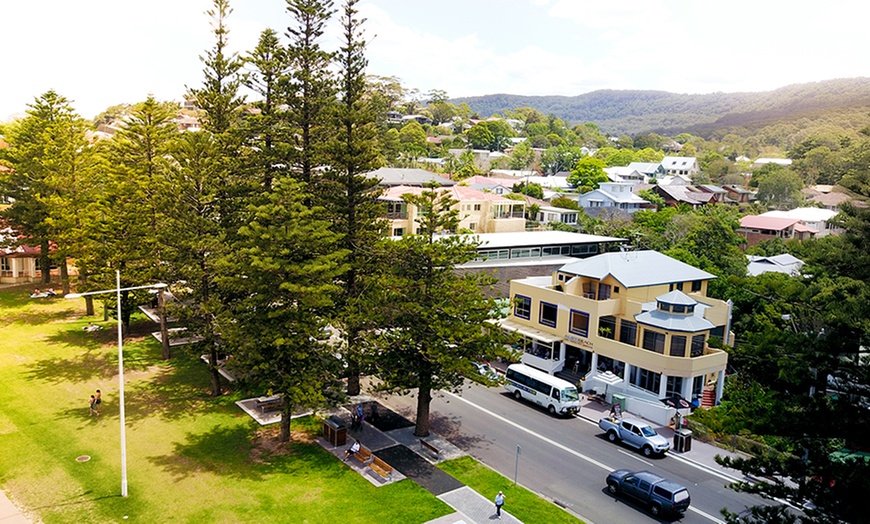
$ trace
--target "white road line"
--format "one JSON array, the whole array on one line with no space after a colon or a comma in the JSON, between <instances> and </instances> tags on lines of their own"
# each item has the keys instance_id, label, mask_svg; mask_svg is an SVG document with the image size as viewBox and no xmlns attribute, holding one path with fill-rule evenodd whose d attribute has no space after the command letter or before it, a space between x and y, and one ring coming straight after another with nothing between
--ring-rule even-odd
<instances>
[{"instance_id":1,"label":"white road line","mask_svg":"<svg viewBox=\"0 0 870 524\"><path fill-rule=\"evenodd\" d=\"M740 478L726 474L708 466L686 459L675 453L669 453L668 456L687 465L694 467L729 482L736 482L741 480Z\"/></svg>"},{"instance_id":2,"label":"white road line","mask_svg":"<svg viewBox=\"0 0 870 524\"><path fill-rule=\"evenodd\" d=\"M548 438L525 427L491 411L449 391L441 391L442 394L448 395L455 399L463 402L501 421L543 441L590 463L608 472L612 472L615 468L611 467L588 456L578 452L560 443ZM718 524L725 524L723 521L707 513L690 506L688 509ZM693 465L693 463L683 460L686 464Z\"/></svg>"},{"instance_id":3,"label":"white road line","mask_svg":"<svg viewBox=\"0 0 870 524\"><path fill-rule=\"evenodd\" d=\"M473 407L501 421L543 441L601 468L609 473L615 469L592 458L576 451L562 444L537 433L523 426L474 403L462 397L446 391L441 392L448 395Z\"/></svg>"},{"instance_id":4,"label":"white road line","mask_svg":"<svg viewBox=\"0 0 870 524\"><path fill-rule=\"evenodd\" d=\"M616 451L629 457L637 460L651 467L655 467L652 463L642 459L634 453L630 453L626 451L621 449L617 449Z\"/></svg>"}]
</instances>

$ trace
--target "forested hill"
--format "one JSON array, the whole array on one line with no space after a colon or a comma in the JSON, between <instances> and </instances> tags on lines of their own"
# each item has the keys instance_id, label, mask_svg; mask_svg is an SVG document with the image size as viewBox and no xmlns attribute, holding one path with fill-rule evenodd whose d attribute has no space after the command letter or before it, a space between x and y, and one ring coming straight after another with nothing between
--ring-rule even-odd
<instances>
[{"instance_id":1,"label":"forested hill","mask_svg":"<svg viewBox=\"0 0 870 524\"><path fill-rule=\"evenodd\" d=\"M673 132L694 132L701 135L726 127L754 127L769 121L834 110L870 107L870 78L861 77L791 85L773 91L748 93L679 94L659 91L621 90L601 90L577 96L526 96L501 94L451 99L455 105L464 102L483 117L521 107L532 107L547 115L552 114L571 124L593 122L604 132L616 135L624 134L633 135L653 131L666 134Z\"/></svg>"}]
</instances>

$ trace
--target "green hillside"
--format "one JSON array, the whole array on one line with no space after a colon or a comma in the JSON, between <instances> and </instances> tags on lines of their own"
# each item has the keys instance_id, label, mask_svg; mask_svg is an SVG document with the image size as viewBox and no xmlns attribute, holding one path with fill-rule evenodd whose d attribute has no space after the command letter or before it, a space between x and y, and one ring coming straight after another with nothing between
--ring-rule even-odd
<instances>
[{"instance_id":1,"label":"green hillside","mask_svg":"<svg viewBox=\"0 0 870 524\"><path fill-rule=\"evenodd\" d=\"M855 110L866 112L870 107L870 78L861 77L791 85L768 92L746 93L680 94L658 91L601 90L573 97L561 96L527 96L500 94L454 99L450 101L456 104L464 102L483 117L520 107L532 107L546 114L552 114L570 123L594 122L605 132L616 135L655 132L666 134L688 132L704 136L725 128L760 128L780 120L822 114L829 111L850 113Z\"/></svg>"}]
</instances>

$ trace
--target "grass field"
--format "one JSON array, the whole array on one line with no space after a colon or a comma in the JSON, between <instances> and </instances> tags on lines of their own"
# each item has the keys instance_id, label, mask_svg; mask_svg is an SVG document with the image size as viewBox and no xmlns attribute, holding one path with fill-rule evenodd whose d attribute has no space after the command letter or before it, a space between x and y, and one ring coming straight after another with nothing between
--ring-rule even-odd
<instances>
[{"instance_id":1,"label":"grass field","mask_svg":"<svg viewBox=\"0 0 870 524\"><path fill-rule=\"evenodd\" d=\"M114 321L103 322L100 308L97 317L84 317L84 300L29 299L28 288L0 288L0 486L33 520L48 523L169 522L420 523L451 513L452 509L408 479L378 488L310 440L320 427L317 419L293 420L294 444L277 446L274 427L263 429L233 403L241 397L235 392L216 399L208 397L208 377L203 362L177 348L171 361L160 361L160 345L146 333L156 328L144 317L136 319L124 345L129 497L120 497L121 483L116 332ZM512 494L509 511L529 522L576 522L550 503L529 494L528 498ZM490 493L494 480L477 470L470 458L444 467L473 488L480 484L480 493ZM88 398L98 387L104 393L101 416L89 415ZM105 325L102 331L86 334L82 328L90 321ZM561 517L539 519L552 507ZM75 460L86 455L91 459L85 462Z\"/></svg>"}]
</instances>

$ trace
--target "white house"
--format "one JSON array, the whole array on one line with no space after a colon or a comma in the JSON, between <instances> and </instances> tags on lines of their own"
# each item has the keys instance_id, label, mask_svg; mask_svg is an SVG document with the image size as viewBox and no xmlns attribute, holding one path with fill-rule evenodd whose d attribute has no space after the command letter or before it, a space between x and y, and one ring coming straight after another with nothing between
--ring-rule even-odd
<instances>
[{"instance_id":1,"label":"white house","mask_svg":"<svg viewBox=\"0 0 870 524\"><path fill-rule=\"evenodd\" d=\"M747 269L747 274L751 276L756 276L763 273L774 272L782 273L794 276L798 276L804 264L801 260L789 254L782 254L769 257L762 256L746 255L749 262Z\"/></svg>"},{"instance_id":2,"label":"white house","mask_svg":"<svg viewBox=\"0 0 870 524\"><path fill-rule=\"evenodd\" d=\"M661 165L667 175L685 175L690 177L699 173L700 171L699 165L695 157L675 157L667 156L662 159Z\"/></svg>"},{"instance_id":3,"label":"white house","mask_svg":"<svg viewBox=\"0 0 870 524\"><path fill-rule=\"evenodd\" d=\"M588 192L579 196L578 201L579 205L584 208L599 208L610 207L619 209L628 213L633 213L646 207L650 207L650 203L632 192L633 183L629 182L608 182L599 184L599 188Z\"/></svg>"},{"instance_id":4,"label":"white house","mask_svg":"<svg viewBox=\"0 0 870 524\"><path fill-rule=\"evenodd\" d=\"M771 211L761 214L760 216L780 218L788 218L797 220L806 226L817 231L816 238L823 237L829 235L837 235L841 234L845 231L828 222L839 213L837 211L820 208L805 208L798 208L788 211Z\"/></svg>"}]
</instances>

